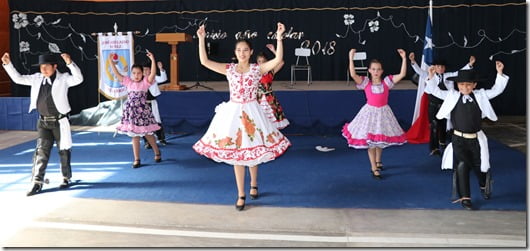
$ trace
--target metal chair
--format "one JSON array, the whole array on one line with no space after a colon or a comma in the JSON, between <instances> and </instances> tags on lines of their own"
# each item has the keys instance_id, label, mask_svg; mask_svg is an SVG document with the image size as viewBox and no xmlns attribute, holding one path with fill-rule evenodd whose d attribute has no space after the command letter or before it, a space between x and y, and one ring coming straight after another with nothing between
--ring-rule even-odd
<instances>
[{"instance_id":1,"label":"metal chair","mask_svg":"<svg viewBox=\"0 0 530 251\"><path fill-rule=\"evenodd\" d=\"M365 74L367 74L368 70L368 67L364 65L364 61L367 59L367 55L366 52L356 52L354 55L353 61L355 70L358 75ZM350 85L350 78L349 67L348 65L347 74L347 85ZM357 62L355 61L359 61L358 65L354 64Z\"/></svg>"},{"instance_id":2,"label":"metal chair","mask_svg":"<svg viewBox=\"0 0 530 251\"><path fill-rule=\"evenodd\" d=\"M311 66L310 65L308 59L312 51L308 48L296 48L295 51L295 56L297 56L296 64L292 65L291 66L291 87L294 87L293 86L296 81L296 71L300 70L304 70L307 71L307 82L309 86L312 82ZM306 63L307 64L303 65L299 64L299 58L301 57L305 57Z\"/></svg>"}]
</instances>

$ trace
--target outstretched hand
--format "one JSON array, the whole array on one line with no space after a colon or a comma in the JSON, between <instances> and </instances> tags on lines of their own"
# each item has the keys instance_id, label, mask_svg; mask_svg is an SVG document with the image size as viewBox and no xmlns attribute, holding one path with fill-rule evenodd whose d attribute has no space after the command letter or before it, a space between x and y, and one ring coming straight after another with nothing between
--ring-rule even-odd
<instances>
[{"instance_id":1,"label":"outstretched hand","mask_svg":"<svg viewBox=\"0 0 530 251\"><path fill-rule=\"evenodd\" d=\"M436 69L434 65L433 65L429 67L428 70L429 75L429 79L433 79L432 78L434 75L436 71Z\"/></svg>"},{"instance_id":2,"label":"outstretched hand","mask_svg":"<svg viewBox=\"0 0 530 251\"><path fill-rule=\"evenodd\" d=\"M153 53L149 51L146 53L146 56L152 61L150 62L155 62L155 58Z\"/></svg>"},{"instance_id":3,"label":"outstretched hand","mask_svg":"<svg viewBox=\"0 0 530 251\"><path fill-rule=\"evenodd\" d=\"M409 53L409 59L411 62L415 62L415 56L414 52L410 52L412 53Z\"/></svg>"},{"instance_id":4,"label":"outstretched hand","mask_svg":"<svg viewBox=\"0 0 530 251\"><path fill-rule=\"evenodd\" d=\"M285 27L283 23L279 22L277 24L277 29L276 33L277 37L276 38L278 39L282 39L282 36L285 30Z\"/></svg>"},{"instance_id":5,"label":"outstretched hand","mask_svg":"<svg viewBox=\"0 0 530 251\"><path fill-rule=\"evenodd\" d=\"M276 52L275 48L273 44L266 44L266 48L267 48L274 54L276 54Z\"/></svg>"},{"instance_id":6,"label":"outstretched hand","mask_svg":"<svg viewBox=\"0 0 530 251\"><path fill-rule=\"evenodd\" d=\"M470 56L469 61L469 65L472 66L473 66L476 60L475 56Z\"/></svg>"},{"instance_id":7,"label":"outstretched hand","mask_svg":"<svg viewBox=\"0 0 530 251\"><path fill-rule=\"evenodd\" d=\"M205 29L205 25L201 25L200 27L199 25L199 28L196 33L198 38L205 38L206 34Z\"/></svg>"},{"instance_id":8,"label":"outstretched hand","mask_svg":"<svg viewBox=\"0 0 530 251\"><path fill-rule=\"evenodd\" d=\"M8 52L5 52L1 59L3 64L7 64L6 65L10 63L10 56Z\"/></svg>"},{"instance_id":9,"label":"outstretched hand","mask_svg":"<svg viewBox=\"0 0 530 251\"><path fill-rule=\"evenodd\" d=\"M60 56L63 58L64 62L68 65L72 63L72 61L70 55L66 53L62 53Z\"/></svg>"},{"instance_id":10,"label":"outstretched hand","mask_svg":"<svg viewBox=\"0 0 530 251\"><path fill-rule=\"evenodd\" d=\"M406 54L405 50L401 49L397 49L397 51L401 57L402 59L406 59Z\"/></svg>"},{"instance_id":11,"label":"outstretched hand","mask_svg":"<svg viewBox=\"0 0 530 251\"><path fill-rule=\"evenodd\" d=\"M497 61L495 62L496 64L496 69L498 74L503 74L504 65L501 61Z\"/></svg>"}]
</instances>

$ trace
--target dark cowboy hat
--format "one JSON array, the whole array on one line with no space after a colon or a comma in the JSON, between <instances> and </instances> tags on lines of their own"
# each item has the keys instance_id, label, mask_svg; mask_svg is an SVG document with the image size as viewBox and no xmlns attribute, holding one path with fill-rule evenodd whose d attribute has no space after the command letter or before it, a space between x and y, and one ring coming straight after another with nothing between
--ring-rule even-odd
<instances>
[{"instance_id":1,"label":"dark cowboy hat","mask_svg":"<svg viewBox=\"0 0 530 251\"><path fill-rule=\"evenodd\" d=\"M440 58L435 58L437 59L434 59L431 65L440 65L447 66L446 61Z\"/></svg>"},{"instance_id":2,"label":"dark cowboy hat","mask_svg":"<svg viewBox=\"0 0 530 251\"><path fill-rule=\"evenodd\" d=\"M475 70L460 70L459 72L458 70L458 75L454 77L448 77L447 80L457 82L455 83L462 82L480 82L486 80L483 78L481 78Z\"/></svg>"},{"instance_id":3,"label":"dark cowboy hat","mask_svg":"<svg viewBox=\"0 0 530 251\"><path fill-rule=\"evenodd\" d=\"M49 64L53 65L54 64L58 64L56 56L52 54L48 54L44 55L39 55L38 59L38 63L33 65L34 66L39 66L43 64Z\"/></svg>"}]
</instances>

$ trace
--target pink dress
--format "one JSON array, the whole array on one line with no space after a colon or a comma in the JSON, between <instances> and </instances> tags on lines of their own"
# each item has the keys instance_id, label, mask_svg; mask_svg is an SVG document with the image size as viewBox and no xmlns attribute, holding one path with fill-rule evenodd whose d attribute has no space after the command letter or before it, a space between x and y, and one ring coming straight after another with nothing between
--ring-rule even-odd
<instances>
[{"instance_id":1,"label":"pink dress","mask_svg":"<svg viewBox=\"0 0 530 251\"><path fill-rule=\"evenodd\" d=\"M393 145L401 145L406 143L405 133L400 126L391 109L388 105L388 99L389 91L394 85L391 74L383 79L382 83L374 86L368 78L364 77L362 83L357 85L357 88L364 89L367 99L367 103L360 110L353 120L343 126L342 134L346 139L350 147L361 149L376 147L383 148Z\"/></svg>"},{"instance_id":2,"label":"pink dress","mask_svg":"<svg viewBox=\"0 0 530 251\"><path fill-rule=\"evenodd\" d=\"M150 84L145 77L139 82L134 82L128 77L123 77L122 85L126 87L128 91L128 97L123 106L122 118L120 123L116 128L118 133L122 134L126 134L131 137L136 136L143 136L151 134L160 129L160 128L153 115L150 105L146 103L147 95L147 91L150 86Z\"/></svg>"},{"instance_id":3,"label":"pink dress","mask_svg":"<svg viewBox=\"0 0 530 251\"><path fill-rule=\"evenodd\" d=\"M229 83L230 97L230 101L219 104L215 109L215 114L208 129L201 139L193 145L193 149L198 153L207 157L217 162L223 162L232 165L236 165L253 166L270 161L283 154L291 144L287 138L276 128L266 116L257 101L257 90L261 76L258 64L251 64L249 72L241 74L236 71L236 64L228 64L226 75Z\"/></svg>"}]
</instances>

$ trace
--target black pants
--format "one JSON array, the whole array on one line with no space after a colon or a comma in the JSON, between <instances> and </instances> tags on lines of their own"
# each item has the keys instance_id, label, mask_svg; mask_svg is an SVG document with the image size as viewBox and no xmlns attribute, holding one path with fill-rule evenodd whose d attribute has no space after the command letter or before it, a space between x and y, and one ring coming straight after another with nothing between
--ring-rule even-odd
<instances>
[{"instance_id":1,"label":"black pants","mask_svg":"<svg viewBox=\"0 0 530 251\"><path fill-rule=\"evenodd\" d=\"M453 158L457 184L456 183L457 192L460 198L465 197L470 197L470 189L469 174L471 169L473 170L479 182L479 187L485 187L486 183L486 173L483 173L480 168L481 164L480 146L478 140L479 139L468 139L454 135L452 142L453 146Z\"/></svg>"},{"instance_id":2,"label":"black pants","mask_svg":"<svg viewBox=\"0 0 530 251\"><path fill-rule=\"evenodd\" d=\"M46 170L51 150L55 141L59 150L60 164L63 177L69 179L72 177L71 167L70 163L71 159L71 153L70 149L66 150L60 150L60 139L61 139L59 122L56 120L45 121L40 118L37 123L38 138L36 148L33 159L32 178L32 182L40 182L44 181L45 171Z\"/></svg>"},{"instance_id":3,"label":"black pants","mask_svg":"<svg viewBox=\"0 0 530 251\"><path fill-rule=\"evenodd\" d=\"M434 102L429 100L428 112L430 129L430 140L429 145L430 151L437 149L440 149L440 143L445 145L446 139L446 127L447 119L437 119L436 116L441 106L441 103Z\"/></svg>"}]
</instances>

